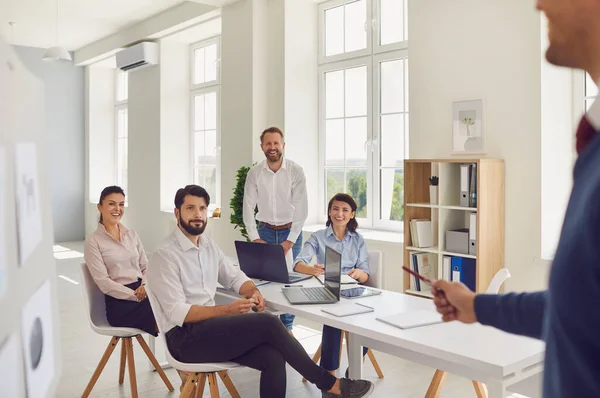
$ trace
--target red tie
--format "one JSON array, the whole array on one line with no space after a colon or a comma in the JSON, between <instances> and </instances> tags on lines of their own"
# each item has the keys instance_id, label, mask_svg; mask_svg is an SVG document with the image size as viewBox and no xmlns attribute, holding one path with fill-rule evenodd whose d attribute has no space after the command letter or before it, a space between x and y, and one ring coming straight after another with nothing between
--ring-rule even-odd
<instances>
[{"instance_id":1,"label":"red tie","mask_svg":"<svg viewBox=\"0 0 600 398\"><path fill-rule=\"evenodd\" d=\"M584 115L581 120L577 130L576 137L576 147L578 154L582 152L592 140L595 136L596 132L589 122L586 116Z\"/></svg>"}]
</instances>

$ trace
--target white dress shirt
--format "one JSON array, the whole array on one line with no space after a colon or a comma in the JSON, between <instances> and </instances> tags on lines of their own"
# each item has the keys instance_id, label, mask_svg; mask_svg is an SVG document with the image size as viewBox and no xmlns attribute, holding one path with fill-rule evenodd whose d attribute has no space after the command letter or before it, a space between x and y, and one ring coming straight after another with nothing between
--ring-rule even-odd
<instances>
[{"instance_id":1,"label":"white dress shirt","mask_svg":"<svg viewBox=\"0 0 600 398\"><path fill-rule=\"evenodd\" d=\"M201 236L198 248L185 236L178 226L150 259L147 272L147 283L163 311L155 311L155 316L161 330L166 332L177 326L182 326L187 315L192 305L207 306L215 306L214 299L217 287L217 282L226 288L239 292L242 285L250 280L240 269L235 267L230 261L210 238Z\"/></svg>"},{"instance_id":2,"label":"white dress shirt","mask_svg":"<svg viewBox=\"0 0 600 398\"><path fill-rule=\"evenodd\" d=\"M308 213L308 207L305 175L302 168L292 161L284 158L280 169L275 173L269 168L266 159L259 163L250 169L247 176L244 190L243 211L244 224L251 240L260 239L255 220L254 209L258 204L258 212L256 216L256 220L274 225L282 225L292 222L291 230L287 240L295 242L300 234Z\"/></svg>"}]
</instances>

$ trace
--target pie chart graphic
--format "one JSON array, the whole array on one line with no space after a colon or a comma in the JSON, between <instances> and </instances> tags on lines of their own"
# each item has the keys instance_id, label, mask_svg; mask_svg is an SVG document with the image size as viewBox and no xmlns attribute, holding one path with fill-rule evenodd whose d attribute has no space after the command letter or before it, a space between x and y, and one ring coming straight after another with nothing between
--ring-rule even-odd
<instances>
[{"instance_id":1,"label":"pie chart graphic","mask_svg":"<svg viewBox=\"0 0 600 398\"><path fill-rule=\"evenodd\" d=\"M42 355L43 347L43 332L42 323L39 317L36 317L31 329L29 342L30 346L30 357L33 371L37 368L40 363Z\"/></svg>"}]
</instances>

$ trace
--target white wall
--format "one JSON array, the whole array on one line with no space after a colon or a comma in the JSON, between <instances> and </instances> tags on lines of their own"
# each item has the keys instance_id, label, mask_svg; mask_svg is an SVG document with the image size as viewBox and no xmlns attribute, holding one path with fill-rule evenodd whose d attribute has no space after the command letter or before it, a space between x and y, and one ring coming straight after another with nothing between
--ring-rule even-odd
<instances>
[{"instance_id":1,"label":"white wall","mask_svg":"<svg viewBox=\"0 0 600 398\"><path fill-rule=\"evenodd\" d=\"M483 99L487 156L504 158L506 166L505 264L513 276L506 285L509 290L533 289L540 288L546 284L546 274L538 267L534 266L534 259L540 256L541 150L541 102L540 17L534 9L533 3L519 0L456 0L448 3L435 0L409 1L410 78L410 158L448 157L452 150L451 134L452 102L459 100Z\"/></svg>"}]
</instances>

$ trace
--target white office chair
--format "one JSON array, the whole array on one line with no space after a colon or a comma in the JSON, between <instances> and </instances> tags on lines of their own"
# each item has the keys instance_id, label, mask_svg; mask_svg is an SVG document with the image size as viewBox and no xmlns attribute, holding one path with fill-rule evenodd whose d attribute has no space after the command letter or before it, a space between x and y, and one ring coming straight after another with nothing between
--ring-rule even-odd
<instances>
[{"instance_id":1,"label":"white office chair","mask_svg":"<svg viewBox=\"0 0 600 398\"><path fill-rule=\"evenodd\" d=\"M382 288L383 282L383 278L382 255L381 251L369 251L368 254L369 274L369 278L365 285L375 288ZM369 347L367 354L379 378L383 378L384 376L382 371L371 349ZM344 337L346 340L347 352L349 348L348 343L348 332L342 331L340 343L340 363L341 361L341 346L342 348ZM318 363L321 357L322 346L320 344L313 358L313 362ZM306 382L305 377L301 381Z\"/></svg>"},{"instance_id":2,"label":"white office chair","mask_svg":"<svg viewBox=\"0 0 600 398\"><path fill-rule=\"evenodd\" d=\"M175 390L141 335L146 332L138 329L123 327L114 327L109 324L106 317L105 301L105 297L96 284L91 275L85 263L80 264L80 265L80 271L81 281L85 305L91 328L98 334L112 337L99 363L86 388L82 395L82 398L88 397L113 352L120 340L122 340L121 357L119 377L119 383L123 385L126 361L128 366L131 392L132 398L138 398L132 337L135 337L159 374L169 391Z\"/></svg>"},{"instance_id":3,"label":"white office chair","mask_svg":"<svg viewBox=\"0 0 600 398\"><path fill-rule=\"evenodd\" d=\"M495 294L499 293L501 287L504 283L511 275L507 268L501 268L495 275L490 282L486 290L486 294ZM436 370L426 394L424 398L437 398L438 396L444 380L446 376L446 372L439 370ZM487 390L483 383L473 380L471 381L476 392L477 398L487 398Z\"/></svg>"},{"instance_id":4,"label":"white office chair","mask_svg":"<svg viewBox=\"0 0 600 398\"><path fill-rule=\"evenodd\" d=\"M178 371L190 372L181 392L180 398L192 397L193 387L197 387L195 397L202 397L207 378L208 379L211 398L215 398L220 397L216 376L218 374L232 398L240 398L239 394L228 374L229 370L242 366L234 362L211 363L186 363L180 362L172 357L167 344L164 331L159 327L159 337L164 345L166 358L169 364ZM160 305L148 287L146 285L146 292L154 313L164 316Z\"/></svg>"}]
</instances>

